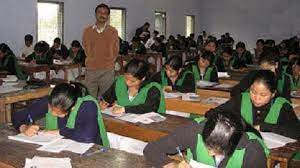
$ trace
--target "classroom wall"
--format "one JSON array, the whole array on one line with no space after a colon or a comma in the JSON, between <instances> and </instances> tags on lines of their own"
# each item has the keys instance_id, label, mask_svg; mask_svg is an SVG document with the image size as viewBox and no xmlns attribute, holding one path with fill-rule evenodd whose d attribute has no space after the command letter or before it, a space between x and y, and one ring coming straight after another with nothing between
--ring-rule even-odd
<instances>
[{"instance_id":1,"label":"classroom wall","mask_svg":"<svg viewBox=\"0 0 300 168\"><path fill-rule=\"evenodd\" d=\"M227 32L231 32L234 38L246 42L249 48L253 48L257 39L260 38L272 38L278 41L293 35L300 35L300 12L299 8L300 4L299 0L224 0L201 0L200 3L199 8L201 19L198 24L201 25L199 29L206 29L207 31L219 36L223 33Z\"/></svg>"},{"instance_id":2,"label":"classroom wall","mask_svg":"<svg viewBox=\"0 0 300 168\"><path fill-rule=\"evenodd\" d=\"M197 20L199 20L198 0L187 0L183 3L179 0L105 0L101 1L97 0L56 0L64 3L64 40L66 45L68 46L72 40L76 39L81 41L82 35L82 30L88 25L94 23L94 10L98 3L104 2L113 7L121 7L127 9L126 29L127 35L127 40L131 39L137 27L141 26L146 20L152 25L151 30L152 32L154 25L154 10L167 12L167 35L173 34L175 35L179 33L185 34L185 15L195 15ZM36 37L37 19L37 12L36 5L37 0L1 0L0 13L0 19L2 22L0 28L0 42L5 42L9 44L16 54L19 54L19 50L23 45L23 39L25 34L30 33ZM196 21L195 30L198 34L200 22Z\"/></svg>"}]
</instances>

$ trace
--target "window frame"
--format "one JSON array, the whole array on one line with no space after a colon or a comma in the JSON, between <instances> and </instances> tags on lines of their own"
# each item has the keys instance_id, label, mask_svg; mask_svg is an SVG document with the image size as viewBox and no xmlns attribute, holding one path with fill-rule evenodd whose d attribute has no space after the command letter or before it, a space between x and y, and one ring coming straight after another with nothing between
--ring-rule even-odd
<instances>
[{"instance_id":1,"label":"window frame","mask_svg":"<svg viewBox=\"0 0 300 168\"><path fill-rule=\"evenodd\" d=\"M155 10L154 12L154 16L155 18L153 19L157 19L156 18L156 13L159 13L165 16L164 23L162 24L166 25L164 27L164 31L163 29L164 33L164 34L159 30L156 30L160 32L159 33L160 35L164 35L166 37L167 33L167 13L164 11ZM154 27L156 27L155 22L155 20L154 21Z\"/></svg>"},{"instance_id":2,"label":"window frame","mask_svg":"<svg viewBox=\"0 0 300 168\"><path fill-rule=\"evenodd\" d=\"M65 28L64 18L65 14L64 13L64 2L59 1L43 0L37 0L36 7L37 14L36 17L37 22L36 27L36 39L38 40L39 35L38 30L39 30L38 23L38 3L44 3L55 4L59 5L59 10L61 10L61 37L58 38L61 38L61 42L63 45L64 41L64 31L65 33L64 26Z\"/></svg>"},{"instance_id":3,"label":"window frame","mask_svg":"<svg viewBox=\"0 0 300 168\"><path fill-rule=\"evenodd\" d=\"M121 39L126 41L127 25L127 9L122 7L110 7L110 10L122 10L122 24L123 28L122 29L124 33L123 32L124 36L125 37L120 36L119 34L119 37L123 38Z\"/></svg>"}]
</instances>

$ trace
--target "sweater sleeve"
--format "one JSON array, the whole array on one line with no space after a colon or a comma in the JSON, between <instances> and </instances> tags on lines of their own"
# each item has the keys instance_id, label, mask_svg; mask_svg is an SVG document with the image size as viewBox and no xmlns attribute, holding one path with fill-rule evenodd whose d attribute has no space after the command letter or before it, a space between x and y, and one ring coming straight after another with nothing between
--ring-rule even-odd
<instances>
[{"instance_id":1,"label":"sweater sleeve","mask_svg":"<svg viewBox=\"0 0 300 168\"><path fill-rule=\"evenodd\" d=\"M186 75L184 80L181 86L177 86L176 84L175 89L176 90L182 93L195 93L195 87L196 89L194 77L192 73L190 73Z\"/></svg>"},{"instance_id":2,"label":"sweater sleeve","mask_svg":"<svg viewBox=\"0 0 300 168\"><path fill-rule=\"evenodd\" d=\"M103 100L110 104L112 104L117 100L116 96L115 87L115 81L111 86L103 95Z\"/></svg>"},{"instance_id":3,"label":"sweater sleeve","mask_svg":"<svg viewBox=\"0 0 300 168\"><path fill-rule=\"evenodd\" d=\"M277 124L273 124L263 123L261 125L261 130L264 131L268 131L272 132L285 136L296 139L299 139L300 137L300 123L292 107L292 106L287 103L285 104L284 104L280 112L280 113Z\"/></svg>"},{"instance_id":4,"label":"sweater sleeve","mask_svg":"<svg viewBox=\"0 0 300 168\"><path fill-rule=\"evenodd\" d=\"M182 150L184 151L188 148L194 149L196 145L197 133L199 133L203 126L202 124L198 124L194 122L193 123L177 129L172 133L154 142L150 142L145 148L143 152L145 158L152 166L157 167L161 167L170 162L172 161L168 158L168 155L172 155L177 153L176 147L178 147Z\"/></svg>"},{"instance_id":5,"label":"sweater sleeve","mask_svg":"<svg viewBox=\"0 0 300 168\"><path fill-rule=\"evenodd\" d=\"M48 97L45 97L41 99L36 101L23 110L18 112L14 112L12 115L12 123L15 129L19 131L19 127L24 124L29 124L29 122L28 115L29 117L29 114L33 121L35 121L41 118L45 117L45 116L48 111Z\"/></svg>"},{"instance_id":6,"label":"sweater sleeve","mask_svg":"<svg viewBox=\"0 0 300 168\"><path fill-rule=\"evenodd\" d=\"M242 167L245 168L254 168L252 167L261 168L266 168L267 166L267 160L266 156L264 152L264 150L261 145L260 145L258 141L249 141L251 142L247 145L243 161L243 163Z\"/></svg>"},{"instance_id":7,"label":"sweater sleeve","mask_svg":"<svg viewBox=\"0 0 300 168\"><path fill-rule=\"evenodd\" d=\"M231 94L231 97L238 95L250 88L250 87L255 75L256 75L256 71L253 71L251 72L242 79L238 84L233 87L230 94Z\"/></svg>"},{"instance_id":8,"label":"sweater sleeve","mask_svg":"<svg viewBox=\"0 0 300 168\"><path fill-rule=\"evenodd\" d=\"M90 101L87 101L82 104L79 109L75 123L75 127L76 128L72 129L66 127L65 122L58 122L60 130L60 134L65 137L79 142L88 143L95 143L97 139L98 133L97 112L97 107L94 102Z\"/></svg>"},{"instance_id":9,"label":"sweater sleeve","mask_svg":"<svg viewBox=\"0 0 300 168\"><path fill-rule=\"evenodd\" d=\"M155 88L157 87L153 87L151 88L150 88L147 94L147 97L144 104L142 104L134 106L125 106L125 111L126 113L130 113L141 114L149 112L156 112L158 110L160 103L160 97L161 97L159 89Z\"/></svg>"}]
</instances>

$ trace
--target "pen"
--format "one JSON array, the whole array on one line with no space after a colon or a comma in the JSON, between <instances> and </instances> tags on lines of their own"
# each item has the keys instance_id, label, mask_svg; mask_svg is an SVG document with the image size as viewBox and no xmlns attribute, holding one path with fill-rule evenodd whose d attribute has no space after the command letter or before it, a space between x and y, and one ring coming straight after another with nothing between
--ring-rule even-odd
<instances>
[{"instance_id":1,"label":"pen","mask_svg":"<svg viewBox=\"0 0 300 168\"><path fill-rule=\"evenodd\" d=\"M104 147L100 147L99 150L98 150L91 152L87 152L81 155L83 157L88 157L98 153L105 152L109 151L108 150L108 149Z\"/></svg>"},{"instance_id":2,"label":"pen","mask_svg":"<svg viewBox=\"0 0 300 168\"><path fill-rule=\"evenodd\" d=\"M185 160L183 155L181 151L179 146L177 146L176 149L178 152L178 153L184 162L184 160Z\"/></svg>"},{"instance_id":3,"label":"pen","mask_svg":"<svg viewBox=\"0 0 300 168\"><path fill-rule=\"evenodd\" d=\"M28 114L27 118L30 126L31 125L33 124L33 120L30 114Z\"/></svg>"}]
</instances>

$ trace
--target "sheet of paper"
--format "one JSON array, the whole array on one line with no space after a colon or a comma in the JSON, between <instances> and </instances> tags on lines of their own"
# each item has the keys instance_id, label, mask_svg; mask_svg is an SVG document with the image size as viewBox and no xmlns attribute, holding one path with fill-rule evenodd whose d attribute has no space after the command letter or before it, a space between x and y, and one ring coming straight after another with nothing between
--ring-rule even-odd
<instances>
[{"instance_id":1,"label":"sheet of paper","mask_svg":"<svg viewBox=\"0 0 300 168\"><path fill-rule=\"evenodd\" d=\"M205 81L201 80L199 81L197 81L197 86L200 87L211 87L216 85L219 83Z\"/></svg>"},{"instance_id":2,"label":"sheet of paper","mask_svg":"<svg viewBox=\"0 0 300 168\"><path fill-rule=\"evenodd\" d=\"M112 108L113 107L102 110L102 113L106 114L110 116L116 117L120 117L124 115L124 113L120 114L115 114L112 112Z\"/></svg>"},{"instance_id":3,"label":"sheet of paper","mask_svg":"<svg viewBox=\"0 0 300 168\"><path fill-rule=\"evenodd\" d=\"M169 98L178 98L182 96L182 93L177 92L173 92L169 93L170 92L164 92L164 95L166 99Z\"/></svg>"},{"instance_id":4,"label":"sheet of paper","mask_svg":"<svg viewBox=\"0 0 300 168\"><path fill-rule=\"evenodd\" d=\"M286 145L287 143L296 142L296 141L297 140L293 139L280 135L270 132L260 132L260 133L262 136L268 148L273 149L271 148L276 148Z\"/></svg>"},{"instance_id":5,"label":"sheet of paper","mask_svg":"<svg viewBox=\"0 0 300 168\"><path fill-rule=\"evenodd\" d=\"M62 139L62 136L58 135L54 135L42 133L41 132L36 135L31 137L30 137L23 134L19 134L14 136L8 136L8 139L13 140L19 141L22 142L35 144L42 145L46 145L50 143L55 142L57 140Z\"/></svg>"},{"instance_id":6,"label":"sheet of paper","mask_svg":"<svg viewBox=\"0 0 300 168\"><path fill-rule=\"evenodd\" d=\"M201 163L196 161L192 159L189 163L189 165L193 168L217 168L215 167Z\"/></svg>"},{"instance_id":7,"label":"sheet of paper","mask_svg":"<svg viewBox=\"0 0 300 168\"><path fill-rule=\"evenodd\" d=\"M150 113L143 114L138 116L137 119L137 121L143 123L148 124L154 122L160 122L165 120L166 118L163 116L159 114L154 112L150 112Z\"/></svg>"},{"instance_id":8,"label":"sheet of paper","mask_svg":"<svg viewBox=\"0 0 300 168\"><path fill-rule=\"evenodd\" d=\"M225 98L215 97L212 97L202 100L202 103L211 104L220 105L226 103L229 99L230 98Z\"/></svg>"},{"instance_id":9,"label":"sheet of paper","mask_svg":"<svg viewBox=\"0 0 300 168\"><path fill-rule=\"evenodd\" d=\"M89 150L94 144L92 143L82 143L78 142L68 139L60 139L56 141L55 141L52 143L50 143L39 148L37 150L50 152L57 153L61 152L62 151L68 151L79 154L82 154Z\"/></svg>"},{"instance_id":10,"label":"sheet of paper","mask_svg":"<svg viewBox=\"0 0 300 168\"><path fill-rule=\"evenodd\" d=\"M227 84L217 84L219 85L215 85L214 88L227 89L229 89L233 87L233 85Z\"/></svg>"},{"instance_id":11,"label":"sheet of paper","mask_svg":"<svg viewBox=\"0 0 300 168\"><path fill-rule=\"evenodd\" d=\"M36 156L31 159L26 158L25 164L25 168L72 168L71 161L71 159L69 158L58 158L44 157L40 157Z\"/></svg>"},{"instance_id":12,"label":"sheet of paper","mask_svg":"<svg viewBox=\"0 0 300 168\"><path fill-rule=\"evenodd\" d=\"M190 117L190 113L176 111L170 110L166 110L166 114L177 116L188 118Z\"/></svg>"},{"instance_id":13,"label":"sheet of paper","mask_svg":"<svg viewBox=\"0 0 300 168\"><path fill-rule=\"evenodd\" d=\"M200 101L200 99L199 95L198 95L194 93L184 93L186 94L182 94L182 100L185 101Z\"/></svg>"},{"instance_id":14,"label":"sheet of paper","mask_svg":"<svg viewBox=\"0 0 300 168\"><path fill-rule=\"evenodd\" d=\"M138 122L136 118L137 118L137 116L139 115L135 114L126 113L126 114L120 117L117 117L118 119L129 122L133 123L137 123Z\"/></svg>"}]
</instances>

